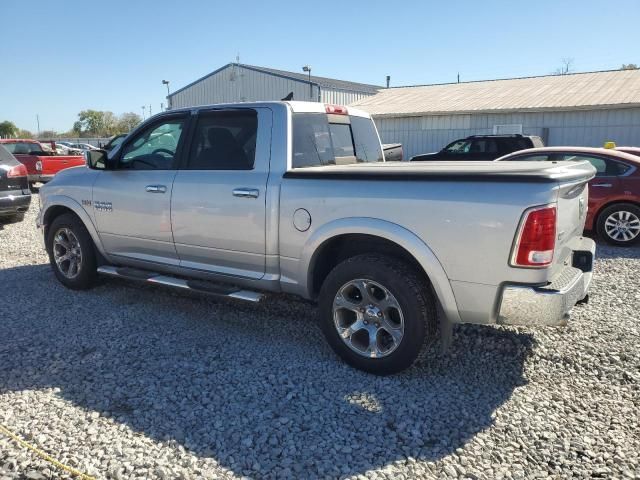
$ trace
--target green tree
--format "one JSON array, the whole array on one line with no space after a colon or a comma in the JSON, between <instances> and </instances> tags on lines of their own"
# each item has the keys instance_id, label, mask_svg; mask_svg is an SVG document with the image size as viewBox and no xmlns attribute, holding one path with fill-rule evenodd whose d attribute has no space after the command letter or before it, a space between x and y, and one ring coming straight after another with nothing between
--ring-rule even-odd
<instances>
[{"instance_id":1,"label":"green tree","mask_svg":"<svg viewBox=\"0 0 640 480\"><path fill-rule=\"evenodd\" d=\"M107 136L111 135L115 128L116 124L116 120L115 116L112 112L104 111L89 110L82 110L78 115L79 120L74 123L73 129L81 134L86 134L100 136Z\"/></svg>"},{"instance_id":2,"label":"green tree","mask_svg":"<svg viewBox=\"0 0 640 480\"><path fill-rule=\"evenodd\" d=\"M43 139L51 139L55 138L58 135L56 131L50 130L44 130L39 133L38 138Z\"/></svg>"},{"instance_id":3,"label":"green tree","mask_svg":"<svg viewBox=\"0 0 640 480\"><path fill-rule=\"evenodd\" d=\"M18 129L14 123L9 121L0 122L0 138L14 137L18 134Z\"/></svg>"},{"instance_id":4,"label":"green tree","mask_svg":"<svg viewBox=\"0 0 640 480\"><path fill-rule=\"evenodd\" d=\"M17 138L26 139L32 139L34 136L32 132L24 129L18 129L17 136Z\"/></svg>"},{"instance_id":5,"label":"green tree","mask_svg":"<svg viewBox=\"0 0 640 480\"><path fill-rule=\"evenodd\" d=\"M142 119L138 114L131 112L127 112L129 113L124 113L118 117L116 125L116 131L113 133L125 133L129 132L139 124L141 123Z\"/></svg>"},{"instance_id":6,"label":"green tree","mask_svg":"<svg viewBox=\"0 0 640 480\"><path fill-rule=\"evenodd\" d=\"M638 65L633 63L628 63L630 64L622 64L621 68L619 69L624 70L634 70L638 69Z\"/></svg>"}]
</instances>

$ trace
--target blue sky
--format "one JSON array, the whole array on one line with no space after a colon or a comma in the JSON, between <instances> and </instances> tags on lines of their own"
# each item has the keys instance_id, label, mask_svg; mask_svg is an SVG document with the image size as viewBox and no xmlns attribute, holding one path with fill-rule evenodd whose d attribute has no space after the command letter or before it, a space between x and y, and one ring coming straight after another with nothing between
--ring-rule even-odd
<instances>
[{"instance_id":1,"label":"blue sky","mask_svg":"<svg viewBox=\"0 0 640 480\"><path fill-rule=\"evenodd\" d=\"M640 0L501 1L497 0L471 1L298 1L180 1L114 0L106 2L66 0L0 0L0 42L3 60L0 72L0 121L11 120L21 128L36 131L36 113L42 129L69 130L81 110L90 108L120 113L131 111L141 114L141 106L151 104L156 113L167 92L160 80L169 79L173 91L240 56L240 62L297 71L305 64L311 64L315 75L382 85L388 73L394 85L454 82L459 71L462 81L548 74L560 66L562 57L573 57L576 72L618 68L623 63L640 63Z\"/></svg>"}]
</instances>

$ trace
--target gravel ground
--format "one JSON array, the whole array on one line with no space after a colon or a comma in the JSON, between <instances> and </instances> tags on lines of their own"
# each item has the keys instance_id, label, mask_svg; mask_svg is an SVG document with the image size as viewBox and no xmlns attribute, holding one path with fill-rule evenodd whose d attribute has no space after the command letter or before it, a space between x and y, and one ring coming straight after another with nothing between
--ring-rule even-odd
<instances>
[{"instance_id":1,"label":"gravel ground","mask_svg":"<svg viewBox=\"0 0 640 480\"><path fill-rule=\"evenodd\" d=\"M0 226L0 402L0 423L65 463L100 478L357 478L567 478L571 477L640 478L640 358L639 339L640 284L640 249L600 247L590 304L577 307L568 327L537 329L461 326L455 328L453 348L447 355L430 355L416 368L391 378L378 378L353 370L341 363L326 346L314 321L315 307L303 301L279 296L260 308L111 280L88 292L67 291L54 279L36 234L33 208L23 223ZM0 435L0 479L65 477L57 469Z\"/></svg>"}]
</instances>

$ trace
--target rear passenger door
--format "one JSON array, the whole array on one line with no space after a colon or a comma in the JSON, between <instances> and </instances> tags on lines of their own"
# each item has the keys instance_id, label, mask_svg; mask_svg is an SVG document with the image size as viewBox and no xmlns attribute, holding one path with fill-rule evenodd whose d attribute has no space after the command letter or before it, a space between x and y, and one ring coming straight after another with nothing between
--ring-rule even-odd
<instances>
[{"instance_id":1,"label":"rear passenger door","mask_svg":"<svg viewBox=\"0 0 640 480\"><path fill-rule=\"evenodd\" d=\"M191 137L188 152L175 179L171 204L171 218L174 240L181 266L226 275L257 279L264 275L265 268L266 237L265 232L266 188L269 172L272 114L269 108L238 108L200 111Z\"/></svg>"}]
</instances>

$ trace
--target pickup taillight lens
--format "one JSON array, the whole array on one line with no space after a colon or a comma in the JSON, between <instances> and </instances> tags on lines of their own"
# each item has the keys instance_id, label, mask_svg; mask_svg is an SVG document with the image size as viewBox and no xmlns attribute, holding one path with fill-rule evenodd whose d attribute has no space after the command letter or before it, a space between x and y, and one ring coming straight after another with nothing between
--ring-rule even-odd
<instances>
[{"instance_id":1,"label":"pickup taillight lens","mask_svg":"<svg viewBox=\"0 0 640 480\"><path fill-rule=\"evenodd\" d=\"M35 166L36 171L42 171L42 161L36 161Z\"/></svg>"},{"instance_id":2,"label":"pickup taillight lens","mask_svg":"<svg viewBox=\"0 0 640 480\"><path fill-rule=\"evenodd\" d=\"M22 177L26 177L27 175L27 170L25 166L26 165L21 164L16 166L15 166L8 170L7 175L8 178Z\"/></svg>"},{"instance_id":3,"label":"pickup taillight lens","mask_svg":"<svg viewBox=\"0 0 640 480\"><path fill-rule=\"evenodd\" d=\"M511 265L517 267L527 267L531 268L540 267L547 267L552 263L555 246L556 234L557 211L555 205L548 205L541 207L535 207L526 211L517 234L515 246L511 260Z\"/></svg>"}]
</instances>

